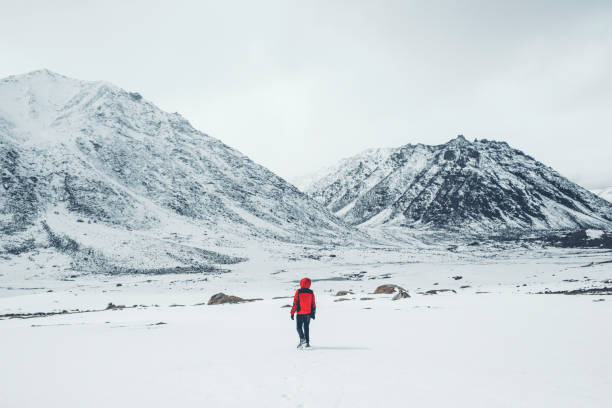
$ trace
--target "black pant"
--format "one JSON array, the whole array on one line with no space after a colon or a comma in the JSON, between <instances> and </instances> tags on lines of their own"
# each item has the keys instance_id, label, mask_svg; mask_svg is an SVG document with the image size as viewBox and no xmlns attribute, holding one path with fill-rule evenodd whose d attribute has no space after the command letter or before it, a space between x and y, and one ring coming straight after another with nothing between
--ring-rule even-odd
<instances>
[{"instance_id":1,"label":"black pant","mask_svg":"<svg viewBox=\"0 0 612 408\"><path fill-rule=\"evenodd\" d=\"M297 314L297 320L296 318L297 325L297 329L300 339L301 340L305 339L308 344L309 342L309 333L310 315L303 315Z\"/></svg>"}]
</instances>

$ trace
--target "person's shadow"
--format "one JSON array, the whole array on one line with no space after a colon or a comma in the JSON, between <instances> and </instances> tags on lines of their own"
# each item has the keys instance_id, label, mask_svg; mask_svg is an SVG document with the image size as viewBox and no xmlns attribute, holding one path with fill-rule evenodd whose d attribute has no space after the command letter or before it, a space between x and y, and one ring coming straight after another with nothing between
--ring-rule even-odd
<instances>
[{"instance_id":1,"label":"person's shadow","mask_svg":"<svg viewBox=\"0 0 612 408\"><path fill-rule=\"evenodd\" d=\"M315 350L370 350L370 348L362 347L352 347L332 346L312 346L311 348Z\"/></svg>"}]
</instances>

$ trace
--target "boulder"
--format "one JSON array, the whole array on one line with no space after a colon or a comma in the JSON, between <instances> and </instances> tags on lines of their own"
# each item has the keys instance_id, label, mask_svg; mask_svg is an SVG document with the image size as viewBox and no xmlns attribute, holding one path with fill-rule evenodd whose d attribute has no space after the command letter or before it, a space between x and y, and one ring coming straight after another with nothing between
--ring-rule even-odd
<instances>
[{"instance_id":1,"label":"boulder","mask_svg":"<svg viewBox=\"0 0 612 408\"><path fill-rule=\"evenodd\" d=\"M407 291L401 290L399 292L395 294L392 298L393 301L398 300L406 298L410 298L410 296Z\"/></svg>"},{"instance_id":2,"label":"boulder","mask_svg":"<svg viewBox=\"0 0 612 408\"><path fill-rule=\"evenodd\" d=\"M399 292L404 291L405 293L405 289L397 285L391 284L387 284L377 287L376 290L372 293L375 294L392 294L399 290Z\"/></svg>"},{"instance_id":3,"label":"boulder","mask_svg":"<svg viewBox=\"0 0 612 408\"><path fill-rule=\"evenodd\" d=\"M125 306L123 305L116 305L111 302L110 304L109 302L105 310L120 310L125 308Z\"/></svg>"},{"instance_id":4,"label":"boulder","mask_svg":"<svg viewBox=\"0 0 612 408\"><path fill-rule=\"evenodd\" d=\"M353 293L351 291L341 290L342 291L338 291L335 296L345 296Z\"/></svg>"},{"instance_id":5,"label":"boulder","mask_svg":"<svg viewBox=\"0 0 612 408\"><path fill-rule=\"evenodd\" d=\"M250 302L258 300L263 300L259 298L255 299L244 299L236 296L228 295L222 293L218 293L213 295L208 302L208 305L226 304L227 303L233 304L237 303Z\"/></svg>"}]
</instances>

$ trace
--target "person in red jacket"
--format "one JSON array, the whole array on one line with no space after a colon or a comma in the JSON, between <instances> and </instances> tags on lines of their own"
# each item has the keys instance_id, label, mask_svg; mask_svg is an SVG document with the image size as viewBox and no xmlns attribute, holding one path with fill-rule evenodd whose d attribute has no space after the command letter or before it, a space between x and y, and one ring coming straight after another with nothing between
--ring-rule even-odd
<instances>
[{"instance_id":1,"label":"person in red jacket","mask_svg":"<svg viewBox=\"0 0 612 408\"><path fill-rule=\"evenodd\" d=\"M294 320L294 315L297 311L297 329L300 340L298 348L304 347L309 348L309 329L310 319L315 319L316 306L314 292L310 289L311 281L309 278L303 278L300 282L300 289L295 292L293 306L291 310L291 319Z\"/></svg>"}]
</instances>

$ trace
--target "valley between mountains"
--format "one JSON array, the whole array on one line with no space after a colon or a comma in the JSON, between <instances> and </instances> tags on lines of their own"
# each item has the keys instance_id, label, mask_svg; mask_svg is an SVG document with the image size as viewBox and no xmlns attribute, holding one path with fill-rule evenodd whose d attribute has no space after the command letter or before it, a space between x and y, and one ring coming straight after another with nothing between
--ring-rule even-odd
<instances>
[{"instance_id":1,"label":"valley between mountains","mask_svg":"<svg viewBox=\"0 0 612 408\"><path fill-rule=\"evenodd\" d=\"M166 406L371 407L379 404L432 406L495 407L609 407L612 403L612 359L608 358L612 332L608 322L612 309L612 203L563 177L560 173L502 141L472 140L459 136L442 145L407 144L393 149L372 149L292 184L192 125L179 114L163 112L138 92L124 90L107 82L78 80L45 70L0 79L0 358L4 373L0 388L0 405L8 407L51 407ZM288 313L300 279L309 276L317 299L317 315L311 326L312 351L296 351L297 333ZM230 304L208 304L219 292L229 296Z\"/></svg>"}]
</instances>

